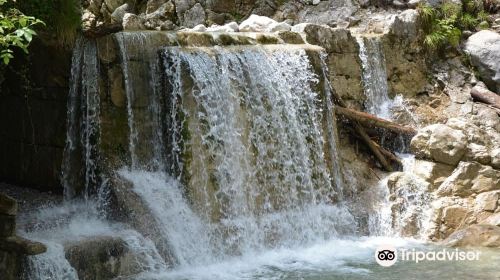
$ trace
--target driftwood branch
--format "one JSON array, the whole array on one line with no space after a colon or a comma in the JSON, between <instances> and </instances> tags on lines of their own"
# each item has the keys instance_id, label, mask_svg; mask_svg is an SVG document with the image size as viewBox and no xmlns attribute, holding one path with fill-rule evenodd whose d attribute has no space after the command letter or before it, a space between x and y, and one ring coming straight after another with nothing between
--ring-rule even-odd
<instances>
[{"instance_id":1,"label":"driftwood branch","mask_svg":"<svg viewBox=\"0 0 500 280\"><path fill-rule=\"evenodd\" d=\"M116 33L123 30L123 27L121 23L115 23L117 24L104 25L97 27L84 30L83 31L84 36L88 37L89 38L97 38L105 36L111 34Z\"/></svg>"},{"instance_id":2,"label":"driftwood branch","mask_svg":"<svg viewBox=\"0 0 500 280\"><path fill-rule=\"evenodd\" d=\"M372 126L379 127L395 132L395 133L407 135L412 137L416 134L416 130L410 127L402 126L393 122L382 119L368 113L362 112L347 108L337 107L336 110L336 114L347 118L353 121L356 121L365 126Z\"/></svg>"},{"instance_id":3,"label":"driftwood branch","mask_svg":"<svg viewBox=\"0 0 500 280\"><path fill-rule=\"evenodd\" d=\"M493 92L481 86L480 86L475 85L471 90L471 96L476 100L490 105L498 109L500 109L500 96Z\"/></svg>"}]
</instances>

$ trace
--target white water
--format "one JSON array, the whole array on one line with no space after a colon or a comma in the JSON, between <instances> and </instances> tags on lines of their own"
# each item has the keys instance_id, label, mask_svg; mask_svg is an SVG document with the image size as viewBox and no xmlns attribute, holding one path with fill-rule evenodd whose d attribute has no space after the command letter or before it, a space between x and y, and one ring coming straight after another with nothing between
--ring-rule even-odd
<instances>
[{"instance_id":1,"label":"white water","mask_svg":"<svg viewBox=\"0 0 500 280\"><path fill-rule=\"evenodd\" d=\"M391 119L392 115L391 110L394 102L390 99L388 92L389 90L387 80L386 66L381 44L379 37L356 37L359 47L359 57L362 63L362 73L365 96L366 96L365 107L368 112L382 118Z\"/></svg>"}]
</instances>

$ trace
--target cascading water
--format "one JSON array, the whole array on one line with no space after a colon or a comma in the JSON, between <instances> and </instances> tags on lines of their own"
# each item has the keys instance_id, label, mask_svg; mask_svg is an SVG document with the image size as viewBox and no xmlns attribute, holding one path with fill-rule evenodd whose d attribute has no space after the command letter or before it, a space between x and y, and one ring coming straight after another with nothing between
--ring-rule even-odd
<instances>
[{"instance_id":1,"label":"cascading water","mask_svg":"<svg viewBox=\"0 0 500 280\"><path fill-rule=\"evenodd\" d=\"M385 60L382 50L380 39L379 37L360 37L356 37L359 47L359 55L362 65L362 73L364 90L366 98L365 105L368 112L382 118L388 119L392 118L391 110L393 103L388 94L389 89L388 87Z\"/></svg>"},{"instance_id":2,"label":"cascading water","mask_svg":"<svg viewBox=\"0 0 500 280\"><path fill-rule=\"evenodd\" d=\"M306 51L300 48L252 47L188 48L169 47L162 52L165 87L163 91L167 101L164 110L167 117L164 125L149 119L157 131L133 134L134 142L147 141L152 133L156 135L165 134L148 148L158 150L164 143L171 148L162 165L167 169L152 172L149 165L133 164L130 169L120 171L121 176L134 184L134 190L145 201L161 228L164 241L169 243L179 266L205 264L231 256L264 250L268 248L291 247L327 240L339 233L353 233L357 224L344 206L332 206L332 200L337 198L341 190L337 159L330 149L336 149L334 136L324 127L331 110L326 101L330 93L319 86L320 78L313 70ZM129 72L127 50L140 41L135 36L120 35L119 41L123 62L124 72ZM127 86L127 96L136 96L141 89ZM132 161L141 157L131 144ZM154 82L146 86L146 92L158 87ZM150 79L157 79L158 72L150 70ZM127 111L134 115L138 110L132 105ZM150 100L150 106L156 106L156 100ZM130 128L137 127L138 123L131 123ZM129 115L129 121L134 122L134 117Z\"/></svg>"}]
</instances>

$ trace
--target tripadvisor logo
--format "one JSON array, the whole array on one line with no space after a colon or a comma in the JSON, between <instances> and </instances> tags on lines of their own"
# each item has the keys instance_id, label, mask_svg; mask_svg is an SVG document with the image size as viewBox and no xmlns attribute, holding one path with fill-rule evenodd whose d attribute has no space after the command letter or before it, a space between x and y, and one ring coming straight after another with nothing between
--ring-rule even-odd
<instances>
[{"instance_id":1,"label":"tripadvisor logo","mask_svg":"<svg viewBox=\"0 0 500 280\"><path fill-rule=\"evenodd\" d=\"M409 261L417 263L424 261L475 261L479 260L480 252L478 251L462 251L458 249L451 250L446 248L438 250L419 251L415 249L400 249L398 250L394 247L390 245L381 245L375 252L375 259L378 264L382 266L387 267L394 265L398 259L401 261Z\"/></svg>"}]
</instances>

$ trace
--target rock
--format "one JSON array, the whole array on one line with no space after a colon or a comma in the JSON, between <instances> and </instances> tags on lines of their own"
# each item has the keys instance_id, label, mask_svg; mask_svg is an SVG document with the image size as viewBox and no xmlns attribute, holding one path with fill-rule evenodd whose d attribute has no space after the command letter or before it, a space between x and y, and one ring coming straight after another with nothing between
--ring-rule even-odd
<instances>
[{"instance_id":1,"label":"rock","mask_svg":"<svg viewBox=\"0 0 500 280\"><path fill-rule=\"evenodd\" d=\"M389 27L389 33L404 39L411 41L417 39L419 31L419 25L418 18L419 20L419 15L417 11L412 9L409 9L402 12L396 16L392 22Z\"/></svg>"},{"instance_id":2,"label":"rock","mask_svg":"<svg viewBox=\"0 0 500 280\"><path fill-rule=\"evenodd\" d=\"M114 23L122 23L124 15L128 12L129 8L129 5L127 4L123 4L123 5L117 8L111 15L111 22Z\"/></svg>"},{"instance_id":3,"label":"rock","mask_svg":"<svg viewBox=\"0 0 500 280\"><path fill-rule=\"evenodd\" d=\"M189 28L191 28L197 25L205 23L206 16L204 8L202 7L200 3L196 3L193 7L185 12L183 18L183 25Z\"/></svg>"},{"instance_id":4,"label":"rock","mask_svg":"<svg viewBox=\"0 0 500 280\"><path fill-rule=\"evenodd\" d=\"M287 31L280 31L276 34L285 42L283 43L292 44L303 44L305 43L300 34L295 32Z\"/></svg>"},{"instance_id":5,"label":"rock","mask_svg":"<svg viewBox=\"0 0 500 280\"><path fill-rule=\"evenodd\" d=\"M97 39L97 45L99 58L102 62L107 64L110 63L114 62L117 58L117 51L115 42L113 40L113 36L104 36L102 37Z\"/></svg>"},{"instance_id":6,"label":"rock","mask_svg":"<svg viewBox=\"0 0 500 280\"><path fill-rule=\"evenodd\" d=\"M486 224L500 227L500 212L497 212L487 218L480 223L485 224Z\"/></svg>"},{"instance_id":7,"label":"rock","mask_svg":"<svg viewBox=\"0 0 500 280\"><path fill-rule=\"evenodd\" d=\"M475 208L477 212L484 211L494 212L497 208L499 199L500 199L500 191L492 191L488 192L481 193L476 197L475 204Z\"/></svg>"},{"instance_id":8,"label":"rock","mask_svg":"<svg viewBox=\"0 0 500 280\"><path fill-rule=\"evenodd\" d=\"M108 11L111 13L117 9L119 7L124 4L125 1L123 0L104 0L104 2L106 6Z\"/></svg>"},{"instance_id":9,"label":"rock","mask_svg":"<svg viewBox=\"0 0 500 280\"><path fill-rule=\"evenodd\" d=\"M83 30L87 30L95 27L96 25L96 17L93 13L86 9L82 12L81 22L82 20L82 28Z\"/></svg>"},{"instance_id":10,"label":"rock","mask_svg":"<svg viewBox=\"0 0 500 280\"><path fill-rule=\"evenodd\" d=\"M482 79L493 92L500 93L500 52L498 51L500 48L500 34L487 30L482 30L469 37L465 45L465 50L470 56L472 64L477 68Z\"/></svg>"},{"instance_id":11,"label":"rock","mask_svg":"<svg viewBox=\"0 0 500 280\"><path fill-rule=\"evenodd\" d=\"M443 213L442 219L444 224L450 229L457 229L461 227L466 224L466 220L468 212L467 208L458 205L455 205L444 208Z\"/></svg>"},{"instance_id":12,"label":"rock","mask_svg":"<svg viewBox=\"0 0 500 280\"><path fill-rule=\"evenodd\" d=\"M168 1L175 10L175 6L171 1L165 0L148 0L146 6L146 14L150 14L156 11L162 6L164 6Z\"/></svg>"},{"instance_id":13,"label":"rock","mask_svg":"<svg viewBox=\"0 0 500 280\"><path fill-rule=\"evenodd\" d=\"M408 7L412 9L414 9L418 7L418 5L424 0L411 0L407 2Z\"/></svg>"},{"instance_id":14,"label":"rock","mask_svg":"<svg viewBox=\"0 0 500 280\"><path fill-rule=\"evenodd\" d=\"M276 22L278 23L273 23L267 28L266 28L265 32L269 32L273 33L274 32L285 31L289 31L291 30L291 26L288 23L284 22Z\"/></svg>"},{"instance_id":15,"label":"rock","mask_svg":"<svg viewBox=\"0 0 500 280\"><path fill-rule=\"evenodd\" d=\"M415 160L412 172L416 175L422 178L431 184L433 189L437 188L446 178L450 176L455 168L452 166L440 163L422 160Z\"/></svg>"},{"instance_id":16,"label":"rock","mask_svg":"<svg viewBox=\"0 0 500 280\"><path fill-rule=\"evenodd\" d=\"M500 148L497 148L491 151L491 166L497 169L500 169Z\"/></svg>"},{"instance_id":17,"label":"rock","mask_svg":"<svg viewBox=\"0 0 500 280\"><path fill-rule=\"evenodd\" d=\"M280 17L280 21L289 18L293 19L297 23L304 22L316 24L323 24L334 27L338 26L339 22L346 21L358 11L359 7L354 1L344 0L329 0L319 2L318 5L309 5L302 7L294 8L296 9L291 8ZM289 1L288 5L293 6L297 6L296 1Z\"/></svg>"},{"instance_id":18,"label":"rock","mask_svg":"<svg viewBox=\"0 0 500 280\"><path fill-rule=\"evenodd\" d=\"M141 272L139 268L135 266L134 256L130 256L128 248L124 240L117 237L100 236L98 237L92 237L79 241L75 241L65 244L65 254L66 258L71 265L77 271L79 279L113 279Z\"/></svg>"},{"instance_id":19,"label":"rock","mask_svg":"<svg viewBox=\"0 0 500 280\"><path fill-rule=\"evenodd\" d=\"M238 25L236 22L232 22L223 26L213 25L206 30L206 31L211 32L238 32Z\"/></svg>"},{"instance_id":20,"label":"rock","mask_svg":"<svg viewBox=\"0 0 500 280\"><path fill-rule=\"evenodd\" d=\"M16 230L16 216L1 214L0 215L0 238L9 237L14 235Z\"/></svg>"},{"instance_id":21,"label":"rock","mask_svg":"<svg viewBox=\"0 0 500 280\"><path fill-rule=\"evenodd\" d=\"M306 24L299 24L292 27L293 32L303 33L305 35L305 39L308 43L321 46L329 53L358 53L358 46L355 40L348 29L337 28L333 28L323 25L310 24L304 23Z\"/></svg>"},{"instance_id":22,"label":"rock","mask_svg":"<svg viewBox=\"0 0 500 280\"><path fill-rule=\"evenodd\" d=\"M17 201L11 197L5 194L1 193L0 194L0 214L15 216L17 213L18 206L17 205Z\"/></svg>"},{"instance_id":23,"label":"rock","mask_svg":"<svg viewBox=\"0 0 500 280\"><path fill-rule=\"evenodd\" d=\"M203 32L207 31L207 29L205 25L201 24L200 24L196 26L191 29L191 31L198 32Z\"/></svg>"},{"instance_id":24,"label":"rock","mask_svg":"<svg viewBox=\"0 0 500 280\"><path fill-rule=\"evenodd\" d=\"M249 18L240 23L239 28L240 32L264 32L274 24L278 23L274 20L270 18L263 16L252 14Z\"/></svg>"},{"instance_id":25,"label":"rock","mask_svg":"<svg viewBox=\"0 0 500 280\"><path fill-rule=\"evenodd\" d=\"M446 246L457 247L491 247L500 248L500 227L489 225L484 225L472 225L467 228L461 230L453 233L446 239L441 243Z\"/></svg>"},{"instance_id":26,"label":"rock","mask_svg":"<svg viewBox=\"0 0 500 280\"><path fill-rule=\"evenodd\" d=\"M126 13L123 18L123 23L122 21L123 29L126 31L131 31L144 30L145 28L144 24L144 20L138 16L134 14L128 13Z\"/></svg>"},{"instance_id":27,"label":"rock","mask_svg":"<svg viewBox=\"0 0 500 280\"><path fill-rule=\"evenodd\" d=\"M453 195L463 197L469 196L474 193L479 193L496 190L500 189L500 171L494 169L490 166L482 165L476 162L460 162L457 168L453 171L452 175L445 180L438 189L437 194L441 196Z\"/></svg>"},{"instance_id":28,"label":"rock","mask_svg":"<svg viewBox=\"0 0 500 280\"><path fill-rule=\"evenodd\" d=\"M88 10L94 14L99 14L102 4L102 0L90 0L89 3L89 5L87 7Z\"/></svg>"},{"instance_id":29,"label":"rock","mask_svg":"<svg viewBox=\"0 0 500 280\"><path fill-rule=\"evenodd\" d=\"M12 236L4 239L0 239L0 251L14 252L25 255L36 255L44 253L47 249L45 245L39 242L35 242L18 236Z\"/></svg>"},{"instance_id":30,"label":"rock","mask_svg":"<svg viewBox=\"0 0 500 280\"><path fill-rule=\"evenodd\" d=\"M174 20L175 16L175 7L171 1L169 1L161 5L156 9L146 14L146 18L147 20L156 19L163 20L161 21L168 20Z\"/></svg>"},{"instance_id":31,"label":"rock","mask_svg":"<svg viewBox=\"0 0 500 280\"><path fill-rule=\"evenodd\" d=\"M470 161L476 161L482 164L488 165L491 161L491 158L490 153L487 147L482 145L480 145L473 143L469 143L467 147L467 150L465 156L465 160Z\"/></svg>"},{"instance_id":32,"label":"rock","mask_svg":"<svg viewBox=\"0 0 500 280\"><path fill-rule=\"evenodd\" d=\"M121 69L118 67L114 67L108 70L108 75L110 82L110 94L112 103L117 107L121 108L125 107L126 103L126 97L125 90L123 84L123 75Z\"/></svg>"},{"instance_id":33,"label":"rock","mask_svg":"<svg viewBox=\"0 0 500 280\"><path fill-rule=\"evenodd\" d=\"M462 131L453 129L448 126L441 124L434 124L419 130L417 134L411 141L410 147L413 153L418 156L423 158L432 159L438 162L450 165L456 165L461 159L466 152L467 138Z\"/></svg>"},{"instance_id":34,"label":"rock","mask_svg":"<svg viewBox=\"0 0 500 280\"><path fill-rule=\"evenodd\" d=\"M321 1L322 0L312 0L312 5L318 5Z\"/></svg>"}]
</instances>

